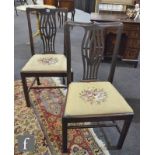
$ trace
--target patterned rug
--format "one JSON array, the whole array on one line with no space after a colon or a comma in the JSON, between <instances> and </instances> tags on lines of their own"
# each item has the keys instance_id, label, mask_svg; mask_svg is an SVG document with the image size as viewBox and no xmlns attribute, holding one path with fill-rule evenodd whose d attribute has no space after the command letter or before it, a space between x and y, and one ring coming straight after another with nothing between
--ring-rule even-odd
<instances>
[{"instance_id":1,"label":"patterned rug","mask_svg":"<svg viewBox=\"0 0 155 155\"><path fill-rule=\"evenodd\" d=\"M35 90L31 91L30 95L31 95L32 108L27 108L24 98L23 93L22 85L20 80L15 81L15 155L62 155L61 149L62 147L62 134L61 118L64 107L65 96L63 91L59 89L45 89ZM105 146L96 136L92 129L70 129L68 133L68 141L69 155L109 155L109 153ZM22 153L18 151L18 139L17 141L18 136L25 133L33 134L35 139L35 151L31 152L26 152ZM55 85L56 81L55 83L52 79L43 78L41 82L45 85Z\"/></svg>"}]
</instances>

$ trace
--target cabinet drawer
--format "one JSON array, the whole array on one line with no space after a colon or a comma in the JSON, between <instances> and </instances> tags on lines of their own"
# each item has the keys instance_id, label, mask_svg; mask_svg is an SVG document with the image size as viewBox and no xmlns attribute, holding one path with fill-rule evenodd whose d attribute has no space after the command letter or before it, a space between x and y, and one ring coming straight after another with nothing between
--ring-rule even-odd
<instances>
[{"instance_id":1,"label":"cabinet drawer","mask_svg":"<svg viewBox=\"0 0 155 155\"><path fill-rule=\"evenodd\" d=\"M132 39L128 39L127 44L127 48L134 48L138 49L140 45L140 40L134 39L130 38Z\"/></svg>"},{"instance_id":2,"label":"cabinet drawer","mask_svg":"<svg viewBox=\"0 0 155 155\"><path fill-rule=\"evenodd\" d=\"M128 38L134 38L138 40L139 40L140 37L139 32L140 31L128 31Z\"/></svg>"},{"instance_id":3,"label":"cabinet drawer","mask_svg":"<svg viewBox=\"0 0 155 155\"><path fill-rule=\"evenodd\" d=\"M123 55L123 59L137 59L139 55L139 49L137 49L127 48L124 54Z\"/></svg>"}]
</instances>

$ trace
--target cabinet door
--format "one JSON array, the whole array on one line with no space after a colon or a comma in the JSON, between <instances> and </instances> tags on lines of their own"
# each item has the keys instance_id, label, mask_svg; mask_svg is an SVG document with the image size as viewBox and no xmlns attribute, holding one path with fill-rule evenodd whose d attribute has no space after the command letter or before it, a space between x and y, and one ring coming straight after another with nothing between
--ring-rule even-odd
<instances>
[{"instance_id":1,"label":"cabinet door","mask_svg":"<svg viewBox=\"0 0 155 155\"><path fill-rule=\"evenodd\" d=\"M127 46L123 55L123 59L128 59L133 60L131 59L135 60L138 59L140 48L140 26L137 22L137 24L133 23L135 24L129 23L124 23L124 33L128 36L127 45Z\"/></svg>"},{"instance_id":2,"label":"cabinet door","mask_svg":"<svg viewBox=\"0 0 155 155\"><path fill-rule=\"evenodd\" d=\"M116 39L116 34L113 32L107 32L105 43L105 49L104 56L107 57L111 57L113 52ZM121 59L122 58L126 49L127 45L127 41L128 39L127 35L123 33L121 37L121 41L118 55Z\"/></svg>"},{"instance_id":3,"label":"cabinet door","mask_svg":"<svg viewBox=\"0 0 155 155\"><path fill-rule=\"evenodd\" d=\"M119 53L118 53L120 58L122 59L137 60L139 55L140 45L140 37L139 24L132 24L124 23L124 27L123 34L122 34L120 46ZM112 54L116 38L115 33L115 31L111 29L110 28L107 32L106 40L105 45L105 49L104 56L106 57L110 57Z\"/></svg>"}]
</instances>

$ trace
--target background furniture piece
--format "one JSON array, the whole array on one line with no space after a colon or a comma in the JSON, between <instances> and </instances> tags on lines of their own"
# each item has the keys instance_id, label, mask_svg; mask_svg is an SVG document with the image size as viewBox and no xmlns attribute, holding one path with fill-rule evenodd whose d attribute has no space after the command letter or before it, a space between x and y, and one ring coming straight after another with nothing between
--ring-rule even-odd
<instances>
[{"instance_id":1,"label":"background furniture piece","mask_svg":"<svg viewBox=\"0 0 155 155\"><path fill-rule=\"evenodd\" d=\"M43 0L44 4L49 5L53 5L57 7L58 8L66 8L68 11L69 12L71 13L71 20L75 21L74 20L75 12L75 7L74 0L44 0L44 2ZM63 25L64 20L63 22L63 16L62 18L63 15L59 13L58 12L58 17L60 24L60 28L62 24Z\"/></svg>"},{"instance_id":2,"label":"background furniture piece","mask_svg":"<svg viewBox=\"0 0 155 155\"><path fill-rule=\"evenodd\" d=\"M43 9L44 8L55 9L55 6L49 5L37 4L37 1L33 0L32 0L33 4L29 5L23 5L17 6L17 8L16 9L20 11L26 12L26 9L29 8L42 8ZM33 33L33 38L40 36L39 24L39 20L37 17L37 22L36 26L37 28L35 33Z\"/></svg>"},{"instance_id":3,"label":"background furniture piece","mask_svg":"<svg viewBox=\"0 0 155 155\"><path fill-rule=\"evenodd\" d=\"M56 7L58 7L58 0L43 0L43 3L46 5L52 5Z\"/></svg>"},{"instance_id":4,"label":"background furniture piece","mask_svg":"<svg viewBox=\"0 0 155 155\"><path fill-rule=\"evenodd\" d=\"M68 129L95 128L93 127L116 127L120 135L118 142L115 146L111 146L108 141L108 149L121 149L130 125L133 115L133 111L132 109L111 83L113 80L115 70L117 54L121 37L121 32L123 27L122 23L118 22L100 23L83 23L67 22L65 26L64 36L65 40L65 49L68 56L69 60L71 60L71 39L71 28L74 26L78 26L84 28L84 35L81 46L81 51L83 63L83 77L81 82L73 82L69 84L64 112L62 119L62 146L63 152L67 152L67 134L69 134ZM109 82L105 81L97 81L97 77L99 68L102 58L104 51L105 37L105 33L108 28L116 29L116 40L112 60L111 66L108 77ZM71 79L71 62L69 61L67 66L68 68L68 78ZM124 121L122 129L116 124L119 119Z\"/></svg>"},{"instance_id":5,"label":"background furniture piece","mask_svg":"<svg viewBox=\"0 0 155 155\"><path fill-rule=\"evenodd\" d=\"M22 5L23 5L27 4L28 6L28 4L27 0L14 0L14 6L16 13L17 17L18 15L17 10L17 6Z\"/></svg>"},{"instance_id":6,"label":"background furniture piece","mask_svg":"<svg viewBox=\"0 0 155 155\"><path fill-rule=\"evenodd\" d=\"M74 0L59 0L58 5L59 8L66 8L68 11L69 12L71 13L71 20L75 21L74 20L75 12L75 5Z\"/></svg>"},{"instance_id":7,"label":"background furniture piece","mask_svg":"<svg viewBox=\"0 0 155 155\"><path fill-rule=\"evenodd\" d=\"M50 86L45 87L37 86L41 85L39 77L67 77L67 60L65 54L60 54L56 53L55 46L55 40L57 29L56 23L57 13L59 12L63 12L65 20L66 22L67 18L67 10L65 9L52 9L46 8L42 9L36 8L28 8L26 9L28 24L30 40L30 44L32 57L31 57L21 70L21 78L22 80L24 93L27 105L29 108L30 104L29 91L32 89L38 89L47 88L49 89L54 88L58 88L67 87L65 86L58 86L48 87ZM34 14L31 14L35 12L36 14L37 20L39 21L39 25L40 37L42 42L43 48L43 54L37 53L36 54L34 43L32 31L33 31ZM30 77L35 77L35 79L32 84L28 87L27 80ZM36 79L37 81L37 85L35 85L34 86Z\"/></svg>"},{"instance_id":8,"label":"background furniture piece","mask_svg":"<svg viewBox=\"0 0 155 155\"><path fill-rule=\"evenodd\" d=\"M16 5L17 7L16 2L15 0L14 1L14 7L17 17L18 15L17 10Z\"/></svg>"},{"instance_id":9,"label":"background furniture piece","mask_svg":"<svg viewBox=\"0 0 155 155\"><path fill-rule=\"evenodd\" d=\"M96 0L95 8L95 12L99 12L100 5L106 4L110 6L109 7L108 11L111 7L111 5L116 5L114 4L118 5L122 5L123 8L126 9L126 6L130 5L134 5L134 0Z\"/></svg>"},{"instance_id":10,"label":"background furniture piece","mask_svg":"<svg viewBox=\"0 0 155 155\"><path fill-rule=\"evenodd\" d=\"M138 20L128 19L128 17L124 14L118 14L100 13L91 13L91 21L94 22L104 22L119 21L123 22L124 27L123 28L122 40L120 41L122 42L119 53L119 57L122 61L131 62L133 63L136 68L137 66L139 57L140 47L140 21ZM113 46L114 48L113 44L115 41L115 31L111 29L110 28L107 32L107 42L105 50L105 54L104 57L110 57L112 54Z\"/></svg>"},{"instance_id":11,"label":"background furniture piece","mask_svg":"<svg viewBox=\"0 0 155 155\"><path fill-rule=\"evenodd\" d=\"M105 22L110 21L119 21L123 22L124 26L121 42L121 45L119 53L119 58L123 61L130 62L134 64L134 67L138 67L137 66L139 60L140 42L140 21L138 20L129 19L126 15L126 10L129 8L134 8L135 3L137 3L137 1L133 0L125 0L127 1L121 0L96 0L96 13L92 13L91 16L91 21ZM115 40L115 32L112 30L108 30L107 33L107 42L105 50L105 57L110 57L112 54L113 43Z\"/></svg>"}]
</instances>

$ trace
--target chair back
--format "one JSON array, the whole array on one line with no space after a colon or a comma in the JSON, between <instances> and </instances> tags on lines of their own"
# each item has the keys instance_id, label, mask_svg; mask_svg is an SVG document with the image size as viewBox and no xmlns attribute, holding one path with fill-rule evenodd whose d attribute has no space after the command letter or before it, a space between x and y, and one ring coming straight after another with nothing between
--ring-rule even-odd
<instances>
[{"instance_id":1,"label":"chair back","mask_svg":"<svg viewBox=\"0 0 155 155\"><path fill-rule=\"evenodd\" d=\"M67 10L65 9L56 9L42 8L44 9L38 8L27 8L26 12L27 14L28 25L30 41L31 52L33 56L35 54L34 45L34 39L33 35L32 28L34 21L34 12L35 12L37 19L37 28L39 32L40 37L42 41L43 47L43 52L46 53L55 53L55 41L57 30L57 15L58 13L62 13L63 15L64 21L67 21Z\"/></svg>"},{"instance_id":2,"label":"chair back","mask_svg":"<svg viewBox=\"0 0 155 155\"><path fill-rule=\"evenodd\" d=\"M101 62L104 57L104 51L106 35L106 30L110 28L114 28L117 30L116 33L116 40L114 49L113 54L111 67L108 78L108 81L112 82L115 69L117 55L119 48L120 41L123 24L119 22L96 23L82 23L74 22L68 21L70 22L66 22L65 27L64 35L65 47L65 53L66 53L69 60L71 60L71 45L70 32L72 31L72 27L75 26L79 26L83 28L84 28L84 34L81 46L81 50L83 65L83 76L82 80L96 80L97 78L99 67ZM70 69L71 63L72 62L68 61L68 65L69 77L71 76L71 71Z\"/></svg>"},{"instance_id":3,"label":"chair back","mask_svg":"<svg viewBox=\"0 0 155 155\"><path fill-rule=\"evenodd\" d=\"M62 8L67 8L68 10L68 12L74 11L75 9L75 7L74 0L59 0L59 6L57 7Z\"/></svg>"}]
</instances>

